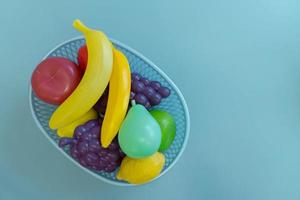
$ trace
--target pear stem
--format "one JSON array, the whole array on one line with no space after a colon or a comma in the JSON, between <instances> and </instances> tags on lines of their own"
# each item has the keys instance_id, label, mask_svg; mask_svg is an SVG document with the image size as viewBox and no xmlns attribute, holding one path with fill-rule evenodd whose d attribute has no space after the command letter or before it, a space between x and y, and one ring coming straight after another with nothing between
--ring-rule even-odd
<instances>
[{"instance_id":1,"label":"pear stem","mask_svg":"<svg viewBox=\"0 0 300 200\"><path fill-rule=\"evenodd\" d=\"M134 106L136 105L136 101L135 100L131 100L131 105Z\"/></svg>"}]
</instances>

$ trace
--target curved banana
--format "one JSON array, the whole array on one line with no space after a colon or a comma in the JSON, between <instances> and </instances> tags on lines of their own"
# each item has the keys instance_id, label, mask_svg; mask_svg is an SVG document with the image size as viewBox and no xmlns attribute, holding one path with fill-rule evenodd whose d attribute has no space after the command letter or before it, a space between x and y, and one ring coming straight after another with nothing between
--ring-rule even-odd
<instances>
[{"instance_id":1,"label":"curved banana","mask_svg":"<svg viewBox=\"0 0 300 200\"><path fill-rule=\"evenodd\" d=\"M76 127L85 123L90 120L95 119L97 119L98 115L96 111L94 109L90 109L89 111L78 119L74 121L70 124L64 127L60 128L57 129L57 132L58 136L63 137L68 137L72 138L74 133L74 131L76 128Z\"/></svg>"},{"instance_id":2,"label":"curved banana","mask_svg":"<svg viewBox=\"0 0 300 200\"><path fill-rule=\"evenodd\" d=\"M101 130L101 143L104 148L108 147L118 132L122 122L126 114L129 102L131 85L131 76L129 64L125 55L121 52L113 48L113 69L109 85L109 91L108 102Z\"/></svg>"},{"instance_id":3,"label":"curved banana","mask_svg":"<svg viewBox=\"0 0 300 200\"><path fill-rule=\"evenodd\" d=\"M85 37L88 50L88 62L87 67L82 79L77 87L73 92L56 110L51 117L49 124L50 128L54 129L62 127L67 125L74 121L83 115L94 106L94 105L103 93L108 84L111 75L112 69L113 60L112 45L108 39L105 34L100 31L94 30L89 28L82 24L79 20L75 20L73 24L75 28L83 33Z\"/></svg>"}]
</instances>

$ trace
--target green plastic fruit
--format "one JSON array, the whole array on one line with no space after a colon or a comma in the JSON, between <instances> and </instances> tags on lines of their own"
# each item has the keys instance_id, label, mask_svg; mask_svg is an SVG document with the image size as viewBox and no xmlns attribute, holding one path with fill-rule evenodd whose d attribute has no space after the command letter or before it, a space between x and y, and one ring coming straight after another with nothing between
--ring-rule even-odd
<instances>
[{"instance_id":1,"label":"green plastic fruit","mask_svg":"<svg viewBox=\"0 0 300 200\"><path fill-rule=\"evenodd\" d=\"M128 157L135 158L141 158L149 156L155 153L159 149L161 141L161 131L160 127L158 123L147 110L143 105L139 105L132 106L127 115L121 126L118 136L119 143L122 150Z\"/></svg>"},{"instance_id":2,"label":"green plastic fruit","mask_svg":"<svg viewBox=\"0 0 300 200\"><path fill-rule=\"evenodd\" d=\"M176 131L176 126L175 122L173 118L168 112L161 110L153 110L149 112L151 113L151 114L156 120L160 126L162 134L161 145L160 143L159 151L163 151L169 148L173 141L175 137Z\"/></svg>"}]
</instances>

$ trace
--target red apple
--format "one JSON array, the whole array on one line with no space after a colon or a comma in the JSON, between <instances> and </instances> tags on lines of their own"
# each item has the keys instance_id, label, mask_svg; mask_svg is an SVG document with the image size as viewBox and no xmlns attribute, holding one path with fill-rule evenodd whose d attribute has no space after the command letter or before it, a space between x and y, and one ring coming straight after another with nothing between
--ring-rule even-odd
<instances>
[{"instance_id":1,"label":"red apple","mask_svg":"<svg viewBox=\"0 0 300 200\"><path fill-rule=\"evenodd\" d=\"M81 73L78 66L73 62L65 58L61 57L52 57L44 60L37 66L32 75L31 82L33 90L37 97L46 102L52 104L56 104L56 105L60 104L72 93L79 83L82 77Z\"/></svg>"},{"instance_id":2,"label":"red apple","mask_svg":"<svg viewBox=\"0 0 300 200\"><path fill-rule=\"evenodd\" d=\"M77 58L78 64L82 72L84 72L86 68L88 59L88 52L87 47L88 46L84 45L78 50L78 53Z\"/></svg>"}]
</instances>

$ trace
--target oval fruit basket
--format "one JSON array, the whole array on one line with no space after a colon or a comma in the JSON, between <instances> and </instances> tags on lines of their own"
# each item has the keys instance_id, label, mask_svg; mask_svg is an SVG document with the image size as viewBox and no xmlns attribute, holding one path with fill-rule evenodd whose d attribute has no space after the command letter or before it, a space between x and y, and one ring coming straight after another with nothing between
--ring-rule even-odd
<instances>
[{"instance_id":1,"label":"oval fruit basket","mask_svg":"<svg viewBox=\"0 0 300 200\"><path fill-rule=\"evenodd\" d=\"M152 109L161 109L166 111L172 115L176 124L176 134L171 146L167 150L163 151L165 158L165 163L163 169L159 175L155 178L152 181L166 173L177 162L184 150L188 139L190 124L188 109L183 96L179 90L167 75L149 60L142 55L131 48L115 40L111 39L114 47L124 53L128 60L132 72L140 73L138 74L149 79L158 81L163 85L167 87L172 91L168 98L162 100L159 105L152 107ZM96 171L88 169L82 166L74 159L70 155L70 147L59 148L58 144L60 139L55 130L49 129L49 120L52 114L56 110L57 106L46 103L38 98L32 90L30 85L29 96L30 106L33 117L37 125L43 133L55 147L76 165L95 177L105 182L120 186L127 186L134 185L117 179L116 176L118 169L111 173L100 171ZM77 37L60 44L48 53L43 60L50 57L64 57L76 63L77 63L77 52L80 47L85 44L85 39L82 37Z\"/></svg>"}]
</instances>

